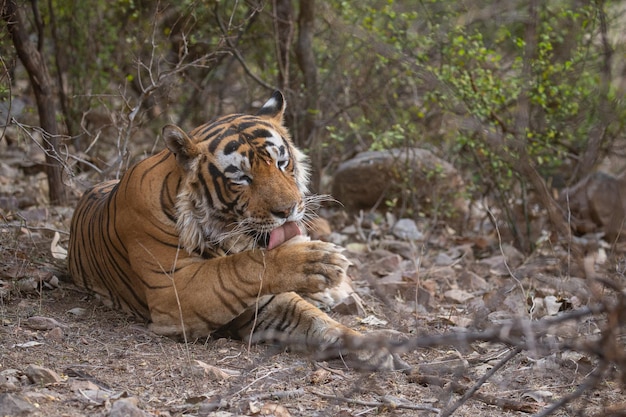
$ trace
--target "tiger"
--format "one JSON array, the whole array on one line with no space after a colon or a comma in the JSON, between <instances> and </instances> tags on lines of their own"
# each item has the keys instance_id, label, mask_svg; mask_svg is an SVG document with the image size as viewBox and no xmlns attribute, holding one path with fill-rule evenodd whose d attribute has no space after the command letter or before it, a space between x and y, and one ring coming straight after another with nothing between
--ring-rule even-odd
<instances>
[{"instance_id":1,"label":"tiger","mask_svg":"<svg viewBox=\"0 0 626 417\"><path fill-rule=\"evenodd\" d=\"M276 90L255 114L231 114L195 128L188 134L175 124L164 125L161 134L166 146L162 151L135 164L118 179L103 182L86 191L79 200L71 220L68 253L68 268L74 284L85 289L111 308L125 311L145 320L153 333L187 341L205 337L226 336L250 342L284 342L288 347L309 349L345 358L353 357L355 366L371 366L377 369L405 369L405 363L385 348L376 352L363 352L364 334L339 323L306 298L334 287L346 280L349 261L337 245L305 237L307 220L314 218L314 207L320 198L308 191L309 165L304 153L295 146L283 121L286 105L283 94ZM359 354L348 352L360 348Z\"/></svg>"}]
</instances>

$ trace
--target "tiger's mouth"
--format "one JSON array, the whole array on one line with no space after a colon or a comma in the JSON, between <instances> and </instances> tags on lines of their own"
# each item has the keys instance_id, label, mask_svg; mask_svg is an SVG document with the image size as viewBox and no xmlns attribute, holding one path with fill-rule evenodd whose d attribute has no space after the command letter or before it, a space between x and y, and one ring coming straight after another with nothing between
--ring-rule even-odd
<instances>
[{"instance_id":1,"label":"tiger's mouth","mask_svg":"<svg viewBox=\"0 0 626 417\"><path fill-rule=\"evenodd\" d=\"M271 231L271 232L263 234L260 240L265 247L269 250L271 250L289 240L294 237L303 234L299 226L295 222L289 221Z\"/></svg>"}]
</instances>

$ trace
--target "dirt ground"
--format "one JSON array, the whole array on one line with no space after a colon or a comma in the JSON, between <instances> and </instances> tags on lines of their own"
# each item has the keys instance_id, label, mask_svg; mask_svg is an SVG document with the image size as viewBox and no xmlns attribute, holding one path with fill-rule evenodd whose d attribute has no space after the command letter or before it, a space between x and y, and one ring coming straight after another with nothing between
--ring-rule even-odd
<instances>
[{"instance_id":1,"label":"dirt ground","mask_svg":"<svg viewBox=\"0 0 626 417\"><path fill-rule=\"evenodd\" d=\"M106 308L68 282L62 248L66 248L72 207L47 207L34 201L24 203L25 193L13 207L10 199L0 211L0 414L43 416L222 416L253 415L298 416L546 416L626 416L624 332L626 317L623 298L625 257L611 249L591 246L583 260L573 261L566 249L546 241L530 258L488 236L465 238L443 229L428 235L423 242L409 242L391 236L386 218L369 223L346 216L334 239L341 239L355 265L350 272L365 309L338 308L330 313L340 321L364 332L394 330L395 338L372 338L372 350L387 342L414 368L411 372L366 372L347 368L340 360L316 361L312 355L288 352L273 346L250 346L231 340L198 340L185 344L155 335L142 322ZM43 178L31 175L20 180L22 190L36 190ZM15 177L0 176L4 184L15 184ZM399 334L405 338L393 345ZM53 244L56 232L61 240Z\"/></svg>"}]
</instances>

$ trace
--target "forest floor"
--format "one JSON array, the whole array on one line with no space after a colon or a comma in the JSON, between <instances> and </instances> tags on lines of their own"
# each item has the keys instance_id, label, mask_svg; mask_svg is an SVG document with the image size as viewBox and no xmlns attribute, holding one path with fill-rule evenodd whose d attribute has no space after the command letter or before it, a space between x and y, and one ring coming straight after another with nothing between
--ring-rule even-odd
<instances>
[{"instance_id":1,"label":"forest floor","mask_svg":"<svg viewBox=\"0 0 626 417\"><path fill-rule=\"evenodd\" d=\"M389 216L370 221L332 212L326 213L337 230L330 238L341 241L355 265L349 270L364 309L336 309L329 314L346 324L364 332L391 329L403 340L386 343L414 368L411 372L366 372L348 368L340 361L317 361L309 355L222 339L181 343L151 333L142 322L105 307L69 282L62 248L66 248L72 207L48 207L38 202L43 174L28 174L6 160L0 164L0 191L20 190L0 202L0 415L67 416L226 416L249 415L302 416L549 416L626 416L624 333L626 314L624 298L626 259L619 250L590 245L583 258L574 260L566 248L546 240L528 258L495 238L495 233L467 238L440 228L418 241L407 241L393 235ZM379 337L372 339L373 350L382 343Z\"/></svg>"}]
</instances>

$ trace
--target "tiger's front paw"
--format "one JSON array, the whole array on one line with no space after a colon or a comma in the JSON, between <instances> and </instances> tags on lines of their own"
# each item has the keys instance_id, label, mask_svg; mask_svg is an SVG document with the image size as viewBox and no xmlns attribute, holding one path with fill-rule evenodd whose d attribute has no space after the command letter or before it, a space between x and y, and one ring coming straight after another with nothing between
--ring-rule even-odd
<instances>
[{"instance_id":1,"label":"tiger's front paw","mask_svg":"<svg viewBox=\"0 0 626 417\"><path fill-rule=\"evenodd\" d=\"M341 253L342 249L334 244L320 241L303 241L292 243L286 243L271 251L275 252L276 260L281 266L283 278L294 287L286 290L304 293L315 293L339 285L346 276L346 271L350 264L349 260Z\"/></svg>"}]
</instances>

